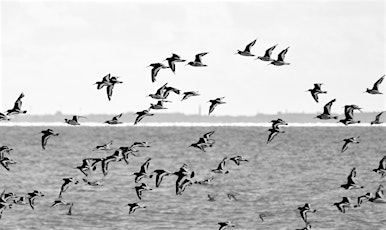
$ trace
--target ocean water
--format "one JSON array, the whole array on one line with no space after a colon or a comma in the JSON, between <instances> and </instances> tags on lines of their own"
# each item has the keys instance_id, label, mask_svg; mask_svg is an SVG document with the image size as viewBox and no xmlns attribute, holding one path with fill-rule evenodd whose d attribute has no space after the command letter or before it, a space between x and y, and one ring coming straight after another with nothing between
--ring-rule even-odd
<instances>
[{"instance_id":1,"label":"ocean water","mask_svg":"<svg viewBox=\"0 0 386 230\"><path fill-rule=\"evenodd\" d=\"M296 209L307 202L318 211L307 215L313 229L386 229L386 204L365 203L359 208L348 208L345 214L341 213L332 204L347 196L353 199L368 192L374 192L380 183L386 186L386 181L370 170L378 167L379 161L386 153L386 127L357 127L283 127L286 133L278 135L270 144L266 144L268 134L267 127L208 126L190 127L166 126L157 127L153 126L87 127L57 126L49 127L45 126L0 126L0 145L6 145L14 149L9 157L18 162L8 171L0 167L0 188L21 196L38 189L46 195L35 200L35 211L27 205L14 205L12 209L6 209L0 221L0 229L174 229L219 229L218 222L230 220L236 225L235 229L300 229L305 226ZM104 187L92 187L83 183L71 186L63 195L64 200L74 203L71 216L66 215L68 207L62 206L49 208L59 193L63 177L75 177L81 180L84 175L74 167L81 165L82 159L90 157L105 157L113 151L91 151L92 147L114 140L113 147L128 146L135 141L148 141L152 147L140 150L136 157L130 155L129 166L122 162L110 163L108 175L104 178L99 168L89 176L93 179L103 179ZM180 196L175 195L175 176L165 177L160 187L156 189L152 178L141 179L154 189L144 192L140 202L136 196L133 172L139 171L142 162L151 157L149 170L162 169L177 171L185 162L196 174L195 179L215 178L211 185L192 185ZM205 133L215 129L213 137L217 142L204 153L188 146ZM229 161L225 167L230 173L218 175L211 172L225 156L231 156L241 155L249 160L238 166ZM357 190L345 190L339 186L345 183L352 167L357 167L357 182L365 187ZM40 130L51 128L61 135L49 139L45 152L41 147L41 137ZM359 135L361 142L350 146L346 152L340 153L343 142L336 143L345 138ZM148 207L129 215L127 203L138 202ZM229 200L226 195L229 191L236 193L238 200ZM214 202L208 201L207 194L218 194ZM264 222L258 217L262 212L266 215Z\"/></svg>"}]
</instances>

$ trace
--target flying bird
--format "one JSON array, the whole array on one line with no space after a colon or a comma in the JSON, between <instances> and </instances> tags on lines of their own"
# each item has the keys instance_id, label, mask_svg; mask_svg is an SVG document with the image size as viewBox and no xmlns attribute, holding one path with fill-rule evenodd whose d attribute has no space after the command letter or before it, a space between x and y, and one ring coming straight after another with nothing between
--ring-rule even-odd
<instances>
[{"instance_id":1,"label":"flying bird","mask_svg":"<svg viewBox=\"0 0 386 230\"><path fill-rule=\"evenodd\" d=\"M66 121L64 122L70 125L80 125L80 123L78 121L79 118L87 118L83 116L80 116L74 115L71 120L67 119L63 119Z\"/></svg>"},{"instance_id":2,"label":"flying bird","mask_svg":"<svg viewBox=\"0 0 386 230\"><path fill-rule=\"evenodd\" d=\"M142 198L142 192L146 190L153 190L145 183L141 183L143 184L134 187L134 188L136 191L136 193L139 199L141 200Z\"/></svg>"},{"instance_id":3,"label":"flying bird","mask_svg":"<svg viewBox=\"0 0 386 230\"><path fill-rule=\"evenodd\" d=\"M243 51L239 50L238 50L236 54L240 54L242 56L256 56L252 54L250 50L251 50L251 47L255 44L257 39L255 39L255 40L248 44Z\"/></svg>"},{"instance_id":4,"label":"flying bird","mask_svg":"<svg viewBox=\"0 0 386 230\"><path fill-rule=\"evenodd\" d=\"M347 183L340 186L343 188L347 190L355 189L359 189L364 187L357 184L356 183L354 179L356 176L356 168L354 167L351 171L347 178Z\"/></svg>"},{"instance_id":5,"label":"flying bird","mask_svg":"<svg viewBox=\"0 0 386 230\"><path fill-rule=\"evenodd\" d=\"M130 207L129 211L129 215L130 214L134 213L137 209L142 208L146 208L146 206L143 206L137 203L128 203L130 204L126 204Z\"/></svg>"},{"instance_id":6,"label":"flying bird","mask_svg":"<svg viewBox=\"0 0 386 230\"><path fill-rule=\"evenodd\" d=\"M326 91L322 91L321 89L321 85L323 84L319 83L315 83L314 86L314 88L312 89L307 90L311 93L311 94L313 98L317 103L319 102L318 99L318 94L325 94L328 92Z\"/></svg>"},{"instance_id":7,"label":"flying bird","mask_svg":"<svg viewBox=\"0 0 386 230\"><path fill-rule=\"evenodd\" d=\"M228 170L224 170L225 165L226 161L228 158L229 157L225 157L225 159L224 157L222 161L221 161L216 169L212 169L211 171L215 173L226 174L230 173L229 172Z\"/></svg>"},{"instance_id":8,"label":"flying bird","mask_svg":"<svg viewBox=\"0 0 386 230\"><path fill-rule=\"evenodd\" d=\"M22 101L21 101L24 96L24 93L21 93L17 100L15 101L14 106L12 109L7 110L7 114L6 114L7 116L10 115L24 114L28 112L25 110L21 110L22 105Z\"/></svg>"},{"instance_id":9,"label":"flying bird","mask_svg":"<svg viewBox=\"0 0 386 230\"><path fill-rule=\"evenodd\" d=\"M280 52L278 56L277 60L273 60L270 64L276 65L277 66L287 65L291 64L284 61L285 56L288 51L289 47L287 47L287 48Z\"/></svg>"},{"instance_id":10,"label":"flying bird","mask_svg":"<svg viewBox=\"0 0 386 230\"><path fill-rule=\"evenodd\" d=\"M7 117L9 116L0 112L0 121L4 120L8 120L9 122L10 118L11 117Z\"/></svg>"},{"instance_id":11,"label":"flying bird","mask_svg":"<svg viewBox=\"0 0 386 230\"><path fill-rule=\"evenodd\" d=\"M107 143L102 145L99 145L92 149L92 151L99 150L112 150L111 146L113 142L114 141L111 141Z\"/></svg>"},{"instance_id":12,"label":"flying bird","mask_svg":"<svg viewBox=\"0 0 386 230\"><path fill-rule=\"evenodd\" d=\"M211 100L208 101L211 103L209 110L209 116L212 113L217 106L217 105L221 104L225 104L227 102L221 101L226 97L221 97Z\"/></svg>"},{"instance_id":13,"label":"flying bird","mask_svg":"<svg viewBox=\"0 0 386 230\"><path fill-rule=\"evenodd\" d=\"M314 213L315 211L316 213L316 210L312 210L309 203L307 203L302 207L298 207L299 213L300 211L300 215L303 220L307 225L308 222L307 217L307 213L310 212Z\"/></svg>"},{"instance_id":14,"label":"flying bird","mask_svg":"<svg viewBox=\"0 0 386 230\"><path fill-rule=\"evenodd\" d=\"M179 55L173 53L171 57L164 59L168 61L169 68L171 69L174 74L175 72L175 62L185 62L185 60L181 59Z\"/></svg>"},{"instance_id":15,"label":"flying bird","mask_svg":"<svg viewBox=\"0 0 386 230\"><path fill-rule=\"evenodd\" d=\"M218 224L220 225L219 230L224 230L228 227L235 227L235 225L230 221L226 221L228 222L219 222Z\"/></svg>"},{"instance_id":16,"label":"flying bird","mask_svg":"<svg viewBox=\"0 0 386 230\"><path fill-rule=\"evenodd\" d=\"M386 156L385 156L380 160L379 165L377 169L376 169L371 170L377 173L381 174L381 178L385 177L386 175Z\"/></svg>"},{"instance_id":17,"label":"flying bird","mask_svg":"<svg viewBox=\"0 0 386 230\"><path fill-rule=\"evenodd\" d=\"M139 123L145 116L152 116L155 114L150 113L150 109L146 110L144 110L142 111L136 112L137 116L135 121L134 124L135 125Z\"/></svg>"},{"instance_id":18,"label":"flying bird","mask_svg":"<svg viewBox=\"0 0 386 230\"><path fill-rule=\"evenodd\" d=\"M275 49L277 45L275 45L266 50L264 56L258 56L257 59L259 59L263 61L269 61L271 62L275 60L271 58L272 53L274 49Z\"/></svg>"},{"instance_id":19,"label":"flying bird","mask_svg":"<svg viewBox=\"0 0 386 230\"><path fill-rule=\"evenodd\" d=\"M324 108L323 113L316 116L315 118L318 118L323 120L334 119L338 119L338 116L332 116L331 113L331 108L332 104L337 100L335 99L332 100L325 105Z\"/></svg>"},{"instance_id":20,"label":"flying bird","mask_svg":"<svg viewBox=\"0 0 386 230\"><path fill-rule=\"evenodd\" d=\"M43 150L45 150L45 148L47 144L48 139L52 136L58 136L59 134L60 133L56 133L51 129L46 129L48 130L44 130L40 132L43 133L42 139L41 142Z\"/></svg>"},{"instance_id":21,"label":"flying bird","mask_svg":"<svg viewBox=\"0 0 386 230\"><path fill-rule=\"evenodd\" d=\"M344 197L343 196L342 201L332 204L337 207L340 212L345 213L345 208L350 207L351 207L351 199L348 197Z\"/></svg>"},{"instance_id":22,"label":"flying bird","mask_svg":"<svg viewBox=\"0 0 386 230\"><path fill-rule=\"evenodd\" d=\"M110 124L111 125L122 124L121 120L120 122L119 119L120 118L122 117L122 113L120 114L116 116L115 116L110 120L105 121L104 123Z\"/></svg>"},{"instance_id":23,"label":"flying bird","mask_svg":"<svg viewBox=\"0 0 386 230\"><path fill-rule=\"evenodd\" d=\"M382 82L385 76L384 74L380 79L375 82L372 89L367 88L366 91L367 93L372 94L382 94L379 90L379 86Z\"/></svg>"},{"instance_id":24,"label":"flying bird","mask_svg":"<svg viewBox=\"0 0 386 230\"><path fill-rule=\"evenodd\" d=\"M184 95L181 101L188 99L190 97L195 96L199 96L200 94L196 91L188 91L183 93Z\"/></svg>"},{"instance_id":25,"label":"flying bird","mask_svg":"<svg viewBox=\"0 0 386 230\"><path fill-rule=\"evenodd\" d=\"M64 183L62 184L58 198L62 198L62 193L64 193L69 187L72 183L74 184L78 184L79 182L78 180L72 177L67 177L69 178L63 178Z\"/></svg>"},{"instance_id":26,"label":"flying bird","mask_svg":"<svg viewBox=\"0 0 386 230\"><path fill-rule=\"evenodd\" d=\"M161 169L156 169L158 170L154 170L152 175L150 175L150 179L155 173L156 177L156 187L158 188L160 185L164 177L167 176L171 175L172 173L169 172L165 170Z\"/></svg>"},{"instance_id":27,"label":"flying bird","mask_svg":"<svg viewBox=\"0 0 386 230\"><path fill-rule=\"evenodd\" d=\"M371 125L376 124L380 124L384 123L380 121L380 118L383 113L384 112L379 112L381 113L377 114L374 121L371 121Z\"/></svg>"},{"instance_id":28,"label":"flying bird","mask_svg":"<svg viewBox=\"0 0 386 230\"><path fill-rule=\"evenodd\" d=\"M360 143L358 139L359 139L359 135L358 137L354 137L346 138L341 141L344 141L345 142L343 146L342 145L341 153L345 152L348 148L348 145L352 143L358 144Z\"/></svg>"},{"instance_id":29,"label":"flying bird","mask_svg":"<svg viewBox=\"0 0 386 230\"><path fill-rule=\"evenodd\" d=\"M153 63L148 66L149 67L153 67L151 71L151 79L153 83L156 81L156 77L158 73L161 69L170 68L166 66L161 63Z\"/></svg>"},{"instance_id":30,"label":"flying bird","mask_svg":"<svg viewBox=\"0 0 386 230\"><path fill-rule=\"evenodd\" d=\"M338 121L346 125L357 123L360 123L359 119L358 121L354 120L354 111L355 109L360 110L360 108L355 105L346 105L344 111L345 118Z\"/></svg>"},{"instance_id":31,"label":"flying bird","mask_svg":"<svg viewBox=\"0 0 386 230\"><path fill-rule=\"evenodd\" d=\"M200 53L195 56L195 60L190 62L189 61L187 65L190 65L196 67L204 67L208 65L204 64L203 65L201 58L207 54L209 53L207 52L203 52L205 53Z\"/></svg>"},{"instance_id":32,"label":"flying bird","mask_svg":"<svg viewBox=\"0 0 386 230\"><path fill-rule=\"evenodd\" d=\"M37 197L43 197L44 195L43 193L37 190L35 190L32 192L27 194L28 196L29 203L32 209L34 209L34 202Z\"/></svg>"}]
</instances>

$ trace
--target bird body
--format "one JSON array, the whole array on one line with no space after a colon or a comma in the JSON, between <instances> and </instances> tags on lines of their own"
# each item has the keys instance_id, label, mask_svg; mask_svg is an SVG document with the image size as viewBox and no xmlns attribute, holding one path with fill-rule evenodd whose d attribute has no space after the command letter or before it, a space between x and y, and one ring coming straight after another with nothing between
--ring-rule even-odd
<instances>
[{"instance_id":1,"label":"bird body","mask_svg":"<svg viewBox=\"0 0 386 230\"><path fill-rule=\"evenodd\" d=\"M240 54L242 56L256 56L250 52L252 51L250 51L252 47L256 42L257 41L255 38L255 40L248 44L243 51L239 50L238 50L236 54Z\"/></svg>"},{"instance_id":2,"label":"bird body","mask_svg":"<svg viewBox=\"0 0 386 230\"><path fill-rule=\"evenodd\" d=\"M200 94L196 91L188 91L183 93L184 95L181 101L188 99L190 97L195 96L199 96Z\"/></svg>"},{"instance_id":3,"label":"bird body","mask_svg":"<svg viewBox=\"0 0 386 230\"><path fill-rule=\"evenodd\" d=\"M211 104L209 110L209 116L212 113L217 106L217 105L222 104L223 104L227 103L222 100L226 97L220 97L209 101Z\"/></svg>"},{"instance_id":4,"label":"bird body","mask_svg":"<svg viewBox=\"0 0 386 230\"><path fill-rule=\"evenodd\" d=\"M80 125L80 123L78 121L79 118L86 118L86 117L74 115L71 120L67 119L65 119L65 123L69 124L70 125Z\"/></svg>"},{"instance_id":5,"label":"bird body","mask_svg":"<svg viewBox=\"0 0 386 230\"><path fill-rule=\"evenodd\" d=\"M6 114L7 116L10 115L24 114L28 112L25 110L21 110L22 105L22 101L21 101L24 96L24 93L21 93L17 100L15 101L14 106L12 109L7 110L7 114Z\"/></svg>"},{"instance_id":6,"label":"bird body","mask_svg":"<svg viewBox=\"0 0 386 230\"><path fill-rule=\"evenodd\" d=\"M332 116L331 113L331 108L332 104L337 100L335 99L332 100L325 105L324 108L323 113L316 116L315 118L318 118L323 120L334 119L338 119L338 116Z\"/></svg>"},{"instance_id":7,"label":"bird body","mask_svg":"<svg viewBox=\"0 0 386 230\"><path fill-rule=\"evenodd\" d=\"M269 61L271 62L275 60L271 58L272 53L274 49L275 49L277 45L275 45L266 50L264 56L258 56L257 59L259 59L263 61Z\"/></svg>"},{"instance_id":8,"label":"bird body","mask_svg":"<svg viewBox=\"0 0 386 230\"><path fill-rule=\"evenodd\" d=\"M171 69L174 74L175 72L175 62L185 62L185 60L181 59L179 55L173 53L171 57L164 59L168 61L169 68Z\"/></svg>"},{"instance_id":9,"label":"bird body","mask_svg":"<svg viewBox=\"0 0 386 230\"><path fill-rule=\"evenodd\" d=\"M383 113L384 112L379 112L381 113L377 114L374 121L371 121L370 125L371 124L372 125L376 124L380 124L384 123L380 121L380 118Z\"/></svg>"},{"instance_id":10,"label":"bird body","mask_svg":"<svg viewBox=\"0 0 386 230\"><path fill-rule=\"evenodd\" d=\"M319 83L315 83L314 86L314 88L312 89L307 90L311 93L311 94L313 98L317 103L319 102L318 99L318 94L325 94L328 92L326 91L322 91L321 89L321 85L323 84Z\"/></svg>"},{"instance_id":11,"label":"bird body","mask_svg":"<svg viewBox=\"0 0 386 230\"><path fill-rule=\"evenodd\" d=\"M119 120L120 117L121 119L122 113L120 114L116 116L115 116L110 120L105 121L105 123L112 125L121 124L123 123L120 121Z\"/></svg>"},{"instance_id":12,"label":"bird body","mask_svg":"<svg viewBox=\"0 0 386 230\"><path fill-rule=\"evenodd\" d=\"M384 74L381 78L374 83L373 88L370 89L368 88L367 87L366 92L370 94L382 94L379 90L379 86L382 82L385 76Z\"/></svg>"},{"instance_id":13,"label":"bird body","mask_svg":"<svg viewBox=\"0 0 386 230\"><path fill-rule=\"evenodd\" d=\"M278 55L278 56L277 60L273 60L270 64L271 64L278 66L287 65L291 64L284 61L285 56L288 51L289 47L287 47L287 48L281 51Z\"/></svg>"},{"instance_id":14,"label":"bird body","mask_svg":"<svg viewBox=\"0 0 386 230\"><path fill-rule=\"evenodd\" d=\"M137 115L136 119L134 123L134 125L138 124L145 116L152 116L155 114L150 113L150 110L151 109L147 110L140 111L136 113Z\"/></svg>"},{"instance_id":15,"label":"bird body","mask_svg":"<svg viewBox=\"0 0 386 230\"><path fill-rule=\"evenodd\" d=\"M204 67L208 65L204 64L203 64L201 59L203 59L201 58L207 54L209 53L207 52L203 52L205 53L200 53L195 56L195 60L190 62L189 61L187 65L190 65L196 67Z\"/></svg>"}]
</instances>

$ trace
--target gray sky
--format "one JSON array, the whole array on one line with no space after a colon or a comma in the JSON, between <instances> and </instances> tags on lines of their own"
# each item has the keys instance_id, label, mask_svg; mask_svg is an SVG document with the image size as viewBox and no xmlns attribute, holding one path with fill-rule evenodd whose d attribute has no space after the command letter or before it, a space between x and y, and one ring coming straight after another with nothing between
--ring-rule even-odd
<instances>
[{"instance_id":1,"label":"gray sky","mask_svg":"<svg viewBox=\"0 0 386 230\"><path fill-rule=\"evenodd\" d=\"M364 94L364 90L385 74L385 1L288 1L204 2L148 1L144 2L122 1L57 1L53 2L1 1L1 111L11 108L19 93L24 92L23 107L31 114L44 114L59 111L76 114L99 113L116 113L146 109L152 101L147 95L166 83L185 91L199 91L201 95L180 103L181 96L171 95L172 104L167 104L168 112L197 113L199 104L205 114L209 106L208 100L224 96L227 104L216 107L214 115L253 115L257 113L296 112L321 112L323 105L333 98L338 98L332 109L336 113L343 113L342 105L355 103L368 111L386 110L385 96ZM175 76L170 70L161 70L155 83L151 82L149 63L161 62L173 52L189 61L194 59L195 53L210 52L202 59L209 67L197 68L178 63ZM253 54L262 55L269 46L278 45L273 54L274 59L283 48L290 47L285 59L292 64L288 66L273 66L253 58L234 55L237 49L242 49L255 38L259 39L252 49ZM94 83L108 73L122 77L123 84L115 86L112 101L108 102L105 89L97 90ZM324 83L322 88L329 93L319 97L319 103L314 102L310 94L306 90L312 88L313 83ZM386 93L386 82L382 82L380 90Z\"/></svg>"}]
</instances>

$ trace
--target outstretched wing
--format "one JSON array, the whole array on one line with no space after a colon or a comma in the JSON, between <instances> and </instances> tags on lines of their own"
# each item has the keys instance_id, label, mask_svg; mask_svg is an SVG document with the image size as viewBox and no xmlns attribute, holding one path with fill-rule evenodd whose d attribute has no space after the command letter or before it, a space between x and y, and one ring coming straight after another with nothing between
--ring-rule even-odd
<instances>
[{"instance_id":1,"label":"outstretched wing","mask_svg":"<svg viewBox=\"0 0 386 230\"><path fill-rule=\"evenodd\" d=\"M156 81L156 77L158 73L161 68L162 67L156 66L158 67L153 67L151 71L152 82L155 82Z\"/></svg>"},{"instance_id":2,"label":"outstretched wing","mask_svg":"<svg viewBox=\"0 0 386 230\"><path fill-rule=\"evenodd\" d=\"M113 120L117 121L122 115L122 113L112 118L112 120Z\"/></svg>"},{"instance_id":3,"label":"outstretched wing","mask_svg":"<svg viewBox=\"0 0 386 230\"><path fill-rule=\"evenodd\" d=\"M285 56L288 51L289 47L285 49L279 53L277 61L284 61Z\"/></svg>"},{"instance_id":4,"label":"outstretched wing","mask_svg":"<svg viewBox=\"0 0 386 230\"><path fill-rule=\"evenodd\" d=\"M271 56L273 51L276 47L278 45L275 45L266 50L265 55L263 56L270 58L270 56Z\"/></svg>"},{"instance_id":5,"label":"outstretched wing","mask_svg":"<svg viewBox=\"0 0 386 230\"><path fill-rule=\"evenodd\" d=\"M386 75L382 76L379 80L374 83L373 90L378 90L379 86L382 82L385 76Z\"/></svg>"},{"instance_id":6,"label":"outstretched wing","mask_svg":"<svg viewBox=\"0 0 386 230\"><path fill-rule=\"evenodd\" d=\"M332 100L325 105L324 108L324 112L322 113L326 114L331 115L330 112L331 112L331 108L332 104L337 100L335 99Z\"/></svg>"},{"instance_id":7,"label":"outstretched wing","mask_svg":"<svg viewBox=\"0 0 386 230\"><path fill-rule=\"evenodd\" d=\"M244 51L246 52L250 52L251 47L256 43L256 39L250 43L246 46Z\"/></svg>"},{"instance_id":8,"label":"outstretched wing","mask_svg":"<svg viewBox=\"0 0 386 230\"><path fill-rule=\"evenodd\" d=\"M201 64L201 58L207 54L209 53L207 52L203 52L205 53L200 53L195 56L195 62L200 62Z\"/></svg>"}]
</instances>

